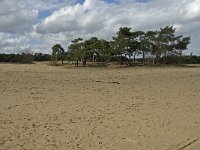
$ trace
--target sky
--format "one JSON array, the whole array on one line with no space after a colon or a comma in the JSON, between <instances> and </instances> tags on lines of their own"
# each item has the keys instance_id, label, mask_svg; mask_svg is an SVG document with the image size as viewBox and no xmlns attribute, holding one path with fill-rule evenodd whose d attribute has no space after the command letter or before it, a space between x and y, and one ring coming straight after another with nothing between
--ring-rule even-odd
<instances>
[{"instance_id":1,"label":"sky","mask_svg":"<svg viewBox=\"0 0 200 150\"><path fill-rule=\"evenodd\" d=\"M51 53L51 47L55 44L61 44L66 50L72 40L78 37L85 39L96 36L101 39L111 40L113 36L116 36L116 33L120 27L128 27L132 28L132 31L142 30L146 31L151 30L157 30L168 25L173 25L176 30L177 35L191 36L191 43L188 47L188 49L184 54L190 54L191 52L196 55L200 55L200 0L0 0L0 53L19 53L29 51L34 52Z\"/></svg>"}]
</instances>

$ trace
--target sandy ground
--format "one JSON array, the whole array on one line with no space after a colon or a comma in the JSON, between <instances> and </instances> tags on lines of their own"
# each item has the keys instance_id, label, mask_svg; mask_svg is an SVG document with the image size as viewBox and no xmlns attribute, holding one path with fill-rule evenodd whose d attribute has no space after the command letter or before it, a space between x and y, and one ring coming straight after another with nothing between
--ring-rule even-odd
<instances>
[{"instance_id":1,"label":"sandy ground","mask_svg":"<svg viewBox=\"0 0 200 150\"><path fill-rule=\"evenodd\" d=\"M5 64L0 64L0 150L21 150L25 149L44 150L200 150L200 68L177 68L173 67L163 68L115 68L111 69L103 68L77 68L55 67L44 64L21 65Z\"/></svg>"}]
</instances>

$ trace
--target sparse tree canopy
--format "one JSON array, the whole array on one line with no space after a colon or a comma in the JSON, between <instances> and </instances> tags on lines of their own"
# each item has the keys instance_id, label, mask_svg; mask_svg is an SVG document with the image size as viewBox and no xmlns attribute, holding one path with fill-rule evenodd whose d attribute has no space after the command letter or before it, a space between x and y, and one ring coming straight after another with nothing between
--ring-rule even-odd
<instances>
[{"instance_id":1,"label":"sparse tree canopy","mask_svg":"<svg viewBox=\"0 0 200 150\"><path fill-rule=\"evenodd\" d=\"M65 58L65 54L64 50L60 44L55 44L52 48L52 60L54 65L57 61L61 61L62 63L62 65Z\"/></svg>"},{"instance_id":2,"label":"sparse tree canopy","mask_svg":"<svg viewBox=\"0 0 200 150\"><path fill-rule=\"evenodd\" d=\"M96 37L92 37L89 39L84 41L81 37L73 40L68 48L68 54L67 59L76 61L76 66L78 66L78 63L81 59L85 67L87 60L92 61L109 61L113 58L122 64L125 60L127 65L131 65L131 59L134 58L135 63L135 55L142 55L142 61L144 65L146 55L150 56L151 55L154 60L153 62L157 64L161 62L160 59L168 56L175 55L182 56L182 51L187 49L188 44L190 44L190 37L176 36L175 33L176 29L171 26L167 26L155 31L131 31L131 28L125 27L121 27L117 33L115 37L113 37L111 41L107 41L103 39L100 40ZM52 47L53 51L52 56L59 60L62 60L63 53L64 51L60 45L57 44Z\"/></svg>"}]
</instances>

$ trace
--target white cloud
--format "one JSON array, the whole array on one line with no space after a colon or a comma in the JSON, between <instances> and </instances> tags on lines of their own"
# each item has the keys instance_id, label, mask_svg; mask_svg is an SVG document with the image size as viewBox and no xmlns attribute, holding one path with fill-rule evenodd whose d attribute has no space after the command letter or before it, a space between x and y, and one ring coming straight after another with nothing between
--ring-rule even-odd
<instances>
[{"instance_id":1,"label":"white cloud","mask_svg":"<svg viewBox=\"0 0 200 150\"><path fill-rule=\"evenodd\" d=\"M41 11L47 11L45 10L53 11L60 8L65 6L73 3L73 0L66 0L61 3L60 0L33 0L35 1L29 0L1 0L0 3L0 23L1 21L0 28L0 32L23 32L32 30L32 26L37 19L40 10Z\"/></svg>"},{"instance_id":2,"label":"white cloud","mask_svg":"<svg viewBox=\"0 0 200 150\"><path fill-rule=\"evenodd\" d=\"M161 0L156 0L146 3L142 3L134 2L129 0L125 1L119 1L119 4L109 3L99 0L87 0L82 4L77 4L72 6L68 6L60 9L56 11L41 22L36 25L35 28L37 33L48 39L53 43L55 38L60 39L60 43L64 42L68 43L74 38L80 36L86 38L93 36L97 36L101 38L111 39L111 38L117 31L119 27L124 26L128 26L135 30L149 30L158 29L161 27L168 25L174 25L177 29L178 34L184 34L192 36L195 36L200 25L200 0L167 0L159 1ZM62 34L64 38L60 38L59 34Z\"/></svg>"},{"instance_id":3,"label":"white cloud","mask_svg":"<svg viewBox=\"0 0 200 150\"><path fill-rule=\"evenodd\" d=\"M119 3L107 3L106 0L87 0L82 4L74 3L78 0L37 0L33 1L27 0L12 0L12 2L5 0L0 1L0 20L2 24L0 24L0 32L8 32L21 31L21 36L25 35L30 38L37 39L41 42L39 44L31 45L32 49L45 49L45 51L51 51L51 46L56 43L60 43L66 48L68 43L75 38L82 37L86 39L93 36L96 36L100 38L111 39L117 31L119 27L124 26L130 27L134 30L154 30L167 25L174 25L178 34L183 34L192 37L192 43L190 46L190 50L195 52L196 54L200 54L200 52L196 49L200 47L199 38L200 31L199 29L200 23L200 0L150 0L142 3L137 0L115 0ZM46 10L51 11L51 15L41 20L37 20L37 23L33 23L39 13ZM4 18L10 18L7 20Z\"/></svg>"},{"instance_id":4,"label":"white cloud","mask_svg":"<svg viewBox=\"0 0 200 150\"><path fill-rule=\"evenodd\" d=\"M37 17L38 13L38 11L34 9L29 10L27 9L23 9L23 6L18 3L15 1L10 1L4 0L0 2L0 23L1 21L0 28L0 32L6 32L10 33L17 32L23 32L32 30L32 26L33 22Z\"/></svg>"},{"instance_id":5,"label":"white cloud","mask_svg":"<svg viewBox=\"0 0 200 150\"><path fill-rule=\"evenodd\" d=\"M183 14L184 15L186 19L200 19L200 1L198 0L194 0L190 3L186 3L185 11L185 15Z\"/></svg>"},{"instance_id":6,"label":"white cloud","mask_svg":"<svg viewBox=\"0 0 200 150\"><path fill-rule=\"evenodd\" d=\"M58 0L33 0L35 1L27 0L0 0L0 40L1 38L0 45L0 53L16 53L27 50L28 49L34 49L32 50L38 49L42 50L43 47L44 49L44 45L37 45L37 44L33 45L29 44L31 40L31 34L29 34L33 32L33 26L36 21L37 23L39 12L46 11L53 11L67 5L75 3L72 1L74 0L63 0L62 3Z\"/></svg>"},{"instance_id":7,"label":"white cloud","mask_svg":"<svg viewBox=\"0 0 200 150\"><path fill-rule=\"evenodd\" d=\"M30 39L25 36L18 35L6 34L0 33L0 49L2 53L10 53L23 52L25 50L30 49L30 44L29 46L28 42Z\"/></svg>"}]
</instances>

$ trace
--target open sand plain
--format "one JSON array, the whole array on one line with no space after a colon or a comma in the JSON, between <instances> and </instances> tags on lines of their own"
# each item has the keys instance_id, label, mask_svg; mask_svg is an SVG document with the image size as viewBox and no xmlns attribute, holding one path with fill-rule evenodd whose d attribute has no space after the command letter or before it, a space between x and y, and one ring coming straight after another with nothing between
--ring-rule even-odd
<instances>
[{"instance_id":1,"label":"open sand plain","mask_svg":"<svg viewBox=\"0 0 200 150\"><path fill-rule=\"evenodd\" d=\"M160 68L156 67L152 68L139 67L125 68L80 68L62 66L56 67L45 64L33 64L29 65L17 64L0 64L0 149L3 150L94 150L200 150L200 68L188 68L164 67Z\"/></svg>"}]
</instances>

